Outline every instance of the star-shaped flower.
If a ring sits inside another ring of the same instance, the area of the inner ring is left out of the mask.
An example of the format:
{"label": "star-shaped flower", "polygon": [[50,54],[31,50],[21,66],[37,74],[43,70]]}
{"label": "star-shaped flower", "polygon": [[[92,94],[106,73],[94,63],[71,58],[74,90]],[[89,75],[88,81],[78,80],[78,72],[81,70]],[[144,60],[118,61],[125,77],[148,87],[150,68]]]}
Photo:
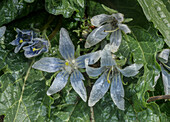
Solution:
{"label": "star-shaped flower", "polygon": [[43,53],[44,52],[48,52],[48,41],[44,39],[40,38],[34,38],[33,41],[34,42],[30,45],[22,48],[26,51],[24,53],[25,57],[29,58],[37,56]]}
{"label": "star-shaped flower", "polygon": [[[79,68],[85,68],[85,59],[88,58],[95,57],[94,59],[98,60],[98,59],[100,55],[100,51],[92,53],[91,53],[78,57],[76,60],[74,56],[75,51],[74,46],[70,38],[66,29],[62,28],[60,31],[59,50],[64,60],[62,60],[58,58],[51,57],[47,57],[43,58],[38,61],[34,63],[33,68],[48,72],[55,72],[60,70],[62,72],[59,72],[47,92],[47,95],[51,95],[63,89],[68,81],[68,80],[70,76],[70,81],[73,88],[79,95],[85,102],[87,99],[86,89],[83,82],[84,78],[82,74],[79,70]],[[94,63],[96,61],[94,60],[90,60],[90,63]]]}
{"label": "star-shaped flower", "polygon": [[88,48],[98,43],[104,39],[109,33],[111,33],[110,38],[110,44],[115,47],[113,51],[111,52],[116,52],[119,47],[120,46],[122,37],[121,30],[125,32],[125,33],[129,33],[131,32],[127,25],[121,23],[125,20],[124,19],[123,14],[119,13],[110,15],[103,14],[97,15],[92,18],[91,21],[92,25],[98,27],[92,31],[88,36],[86,40],[85,47],[86,48]]}
{"label": "star-shaped flower", "polygon": [[[86,59],[85,61],[86,67],[86,71],[89,76],[95,77],[101,74],[102,74],[97,80],[93,86],[92,89],[88,103],[89,106],[93,106],[103,97],[110,87],[110,92],[112,100],[119,109],[124,110],[124,89],[122,84],[121,75],[121,74],[127,77],[135,76],[139,72],[138,70],[144,65],[140,64],[133,64],[122,69],[118,66],[115,60],[115,58],[116,56],[106,49],[102,49],[104,50],[101,53],[101,66],[100,68],[96,68],[90,67],[88,65],[89,59]],[[92,60],[91,58],[90,60]]]}
{"label": "star-shaped flower", "polygon": [[34,34],[33,31],[29,30],[21,30],[17,28],[16,31],[18,33],[15,40],[13,40],[10,44],[17,46],[14,51],[16,53],[20,52],[19,51],[24,45],[34,43],[32,42]]}

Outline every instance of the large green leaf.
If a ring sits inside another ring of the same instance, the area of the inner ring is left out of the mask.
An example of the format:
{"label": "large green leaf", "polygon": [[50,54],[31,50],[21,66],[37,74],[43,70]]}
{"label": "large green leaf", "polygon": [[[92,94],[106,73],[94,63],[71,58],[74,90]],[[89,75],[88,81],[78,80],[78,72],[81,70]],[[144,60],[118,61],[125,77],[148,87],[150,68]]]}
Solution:
{"label": "large green leaf", "polygon": [[22,0],[2,0],[0,3],[0,13],[1,17],[0,22],[0,26],[4,24],[6,24],[12,21],[17,18],[20,18],[27,15],[34,10],[36,10],[40,8],[39,3],[37,2],[32,3],[34,4],[29,4],[25,2]]}
{"label": "large green leaf", "polygon": [[[125,109],[126,107],[125,111],[122,111],[117,108],[114,104],[110,97],[110,93],[106,94],[104,98],[99,101],[94,107],[94,117],[97,122],[105,122],[112,121],[116,122],[133,121],[131,122],[136,121],[144,122],[148,121],[152,122],[159,121],[167,121],[168,119],[168,117],[167,116],[160,113],[160,110],[157,104],[153,103],[148,104],[147,107],[148,108],[145,108],[139,112],[139,111],[137,112],[134,104],[136,104],[136,99],[132,100],[132,98],[128,97],[127,98],[125,94],[126,100],[126,104]],[[127,96],[135,97],[134,96],[134,95],[130,93],[132,92],[126,91]],[[140,106],[139,103],[138,106]],[[133,90],[132,88],[131,90]]]}
{"label": "large green leaf", "polygon": [[45,0],[45,2],[46,10],[50,13],[56,15],[60,15],[60,14],[64,16],[66,18],[70,17],[73,13],[75,11],[80,13],[81,15],[83,11],[84,14],[84,10],[85,2],[84,0],[54,0],[56,1],[52,0]]}
{"label": "large green leaf", "polygon": [[153,38],[146,30],[138,28],[132,28],[132,33],[133,37],[127,36],[128,37],[127,40],[131,49],[131,52],[133,56],[133,61],[136,63],[140,63],[147,64],[151,65],[154,64],[155,54],[162,49],[164,43],[163,42],[162,38],[161,38],[157,36],[157,38]]}
{"label": "large green leaf", "polygon": [[138,1],[143,9],[144,12],[148,20],[153,22],[156,28],[161,32],[165,39],[166,44],[170,47],[170,14],[162,0],[138,0]]}
{"label": "large green leaf", "polygon": [[[155,76],[159,74],[161,69],[160,68],[160,67],[156,61],[156,56],[157,52],[161,50],[163,47],[163,43],[164,45],[163,39],[153,33],[154,36],[151,36],[146,30],[139,28],[132,28],[132,36],[125,36],[126,39],[131,50],[131,53],[133,57],[133,61],[136,63],[139,63],[144,64],[144,72],[142,77],[140,77],[135,87],[136,91],[136,94],[139,100],[137,104],[137,107],[139,103],[140,104],[145,108],[146,107],[145,92],[149,90],[152,91],[155,89],[153,87],[155,83],[154,80]],[[141,110],[142,107],[138,109],[139,110]]]}

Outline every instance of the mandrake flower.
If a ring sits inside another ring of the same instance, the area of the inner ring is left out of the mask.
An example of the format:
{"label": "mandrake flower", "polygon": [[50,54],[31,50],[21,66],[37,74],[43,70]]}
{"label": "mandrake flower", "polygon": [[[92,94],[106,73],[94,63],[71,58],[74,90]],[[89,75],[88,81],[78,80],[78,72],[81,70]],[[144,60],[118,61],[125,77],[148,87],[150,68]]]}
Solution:
{"label": "mandrake flower", "polygon": [[88,36],[86,40],[85,47],[85,48],[89,48],[94,45],[98,43],[104,39],[109,33],[111,33],[110,38],[110,43],[114,48],[112,51],[113,53],[116,52],[119,47],[120,46],[122,37],[121,30],[126,33],[130,33],[131,31],[128,27],[127,25],[121,23],[125,20],[124,19],[123,14],[119,13],[110,15],[103,14],[97,15],[92,18],[91,21],[92,25],[98,27],[92,31]]}
{"label": "mandrake flower", "polygon": [[26,51],[24,53],[25,57],[29,58],[37,56],[43,53],[44,52],[48,52],[48,41],[44,39],[38,38],[34,38],[33,41],[34,42],[30,45],[22,48]]}
{"label": "mandrake flower", "polygon": [[[93,59],[98,59],[100,52],[100,51],[92,53],[91,53],[78,57],[76,60],[74,56],[75,50],[75,48],[70,38],[66,29],[62,28],[60,31],[59,50],[64,60],[62,60],[58,58],[51,57],[47,57],[43,58],[38,61],[34,63],[33,68],[48,72],[55,72],[60,70],[61,72],[58,73],[49,89],[48,88],[47,95],[51,95],[63,89],[68,81],[68,80],[70,76],[70,81],[73,88],[79,95],[85,102],[87,100],[87,96],[86,89],[84,85],[83,80],[85,80],[82,74],[79,70],[79,68],[85,68],[85,59],[87,58],[96,57]],[[94,60],[89,60],[90,64],[94,63],[96,61]]]}
{"label": "mandrake flower", "polygon": [[136,76],[135,75],[139,72],[138,70],[144,65],[140,64],[133,64],[122,69],[117,65],[115,59],[115,55],[111,54],[110,50],[108,50],[104,48],[102,52],[101,53],[101,66],[102,67],[98,68],[89,67],[89,59],[86,59],[85,61],[86,71],[89,76],[95,77],[100,75],[101,74],[102,74],[97,80],[93,86],[92,88],[88,102],[89,107],[90,106],[93,106],[103,97],[110,87],[110,92],[112,100],[119,109],[124,110],[124,89],[122,83],[121,74],[126,77]]}
{"label": "mandrake flower", "polygon": [[30,44],[34,42],[32,42],[33,38],[33,34],[34,36],[33,31],[29,30],[21,30],[17,28],[16,31],[18,33],[15,40],[13,40],[10,44],[17,46],[14,51],[16,53],[18,53],[21,48],[27,44]]}

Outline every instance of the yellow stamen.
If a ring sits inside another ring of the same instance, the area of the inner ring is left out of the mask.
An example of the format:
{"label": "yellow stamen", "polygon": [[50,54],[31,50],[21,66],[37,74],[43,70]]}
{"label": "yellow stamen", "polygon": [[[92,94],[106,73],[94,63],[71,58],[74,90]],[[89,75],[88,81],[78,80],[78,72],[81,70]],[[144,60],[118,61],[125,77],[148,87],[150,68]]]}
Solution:
{"label": "yellow stamen", "polygon": [[20,39],[19,43],[22,43],[23,41],[24,40]]}
{"label": "yellow stamen", "polygon": [[107,30],[109,31],[104,30],[104,32],[114,32],[118,30],[119,28],[114,29],[116,30],[109,30],[111,31]]}
{"label": "yellow stamen", "polygon": [[110,74],[112,70],[112,67],[109,71],[108,75],[107,76],[107,81],[110,85],[111,80],[110,82],[109,78]]}
{"label": "yellow stamen", "polygon": [[65,65],[68,66],[69,64],[69,62],[65,62]]}
{"label": "yellow stamen", "polygon": [[39,49],[33,48],[33,50],[32,48],[33,52],[39,50],[41,49]]}

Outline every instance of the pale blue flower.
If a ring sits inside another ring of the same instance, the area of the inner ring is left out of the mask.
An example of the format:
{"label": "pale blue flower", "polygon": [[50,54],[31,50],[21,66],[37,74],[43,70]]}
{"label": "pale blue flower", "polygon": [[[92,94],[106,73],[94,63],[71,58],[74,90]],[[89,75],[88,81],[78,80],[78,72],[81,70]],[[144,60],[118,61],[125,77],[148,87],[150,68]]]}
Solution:
{"label": "pale blue flower", "polygon": [[63,89],[68,81],[68,80],[70,76],[70,81],[73,88],[79,95],[83,100],[84,101],[88,100],[87,99],[87,96],[86,89],[84,85],[83,80],[85,80],[82,74],[79,70],[79,68],[85,68],[85,59],[88,58],[94,57],[95,60],[90,60],[89,62],[90,64],[96,62],[98,59],[100,55],[100,51],[84,55],[77,58],[74,57],[75,52],[75,48],[72,42],[66,29],[62,28],[60,31],[59,50],[64,60],[62,60],[58,58],[51,57],[47,57],[43,58],[38,61],[34,63],[33,68],[48,72],[55,72],[60,70],[62,72],[59,72],[47,92],[47,95],[51,95]]}
{"label": "pale blue flower", "polygon": [[[170,95],[170,73],[167,71],[170,71],[170,59],[169,61],[170,57],[169,54],[170,56],[170,49],[164,49],[160,54],[159,52],[158,59],[160,62],[161,70],[162,74],[162,78],[163,82],[165,95]],[[153,86],[154,88],[156,84],[158,79],[159,79],[160,75],[160,73],[158,73],[155,77],[155,82]]]}
{"label": "pale blue flower", "polygon": [[121,43],[122,37],[121,29],[124,33],[129,33],[131,32],[127,25],[121,23],[125,20],[124,19],[123,14],[119,13],[110,15],[103,14],[97,15],[92,18],[91,21],[92,25],[98,27],[92,31],[88,36],[86,40],[85,47],[86,48],[88,48],[98,43],[104,39],[109,33],[111,33],[110,38],[110,43],[113,47],[114,45],[114,50],[112,50],[113,53],[117,51]]}
{"label": "pale blue flower", "polygon": [[9,44],[15,45],[13,46],[17,46],[16,47],[14,51],[16,53],[18,53],[21,48],[27,44],[30,44],[34,42],[32,41],[33,39],[34,34],[32,30],[21,30],[17,28],[16,31],[18,33],[15,40],[14,40]]}
{"label": "pale blue flower", "polygon": [[28,46],[24,47],[23,48],[24,51],[25,49],[24,53],[25,57],[29,58],[37,56],[45,52],[48,52],[48,41],[44,39],[40,38],[34,38],[33,41],[33,43]]}
{"label": "pale blue flower", "polygon": [[[91,91],[90,96],[88,103],[89,106],[93,106],[103,97],[110,87],[110,92],[112,100],[119,109],[124,110],[124,89],[122,83],[121,74],[127,77],[135,76],[139,72],[138,70],[144,65],[140,64],[133,64],[122,69],[117,65],[115,59],[115,55],[110,52],[109,50],[103,49],[104,50],[100,53],[101,55],[101,67],[97,68],[90,67],[88,61],[89,63],[89,59],[86,59],[85,61],[86,67],[86,71],[89,76],[95,77],[100,75],[101,74],[102,74],[97,80],[93,86]],[[90,60],[92,60],[91,58]]]}

